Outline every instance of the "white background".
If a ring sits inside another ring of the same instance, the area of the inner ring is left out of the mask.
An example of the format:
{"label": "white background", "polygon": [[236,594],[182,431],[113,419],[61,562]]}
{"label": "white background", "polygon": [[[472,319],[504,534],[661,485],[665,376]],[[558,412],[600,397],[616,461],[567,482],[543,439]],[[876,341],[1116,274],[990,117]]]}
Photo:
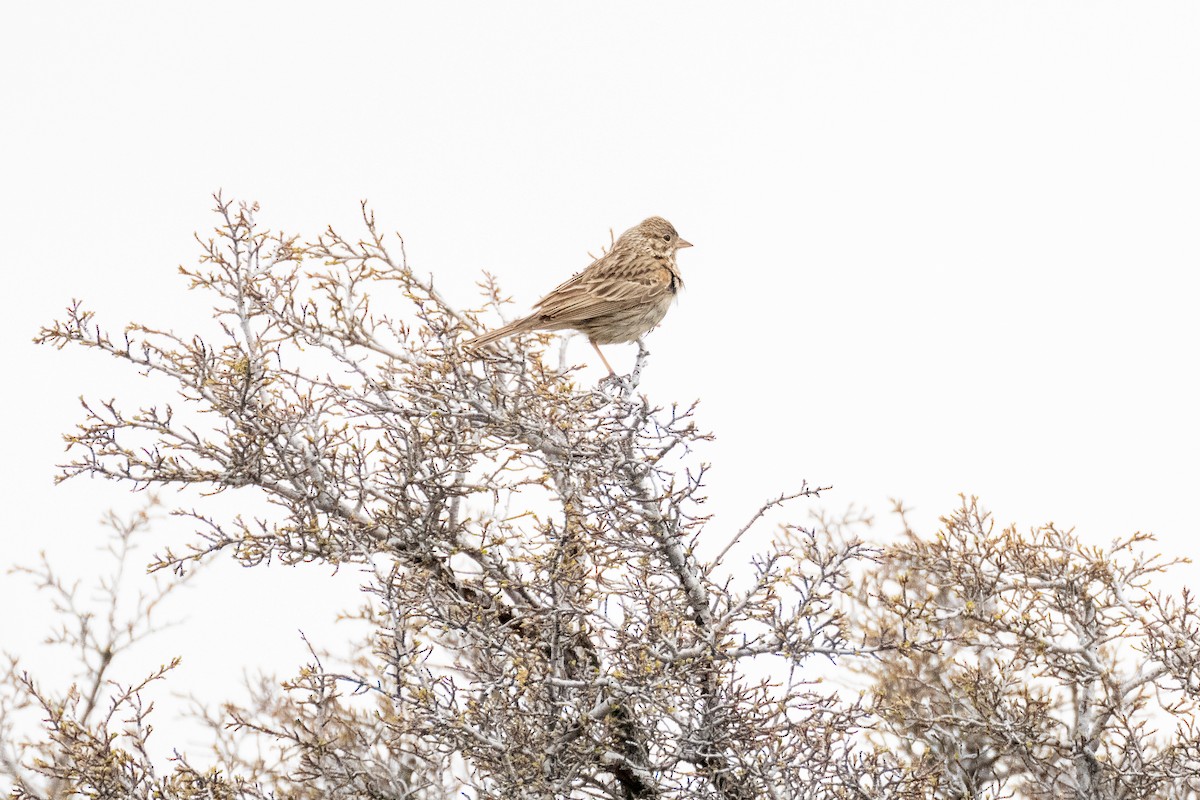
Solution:
{"label": "white background", "polygon": [[[205,301],[174,270],[198,255],[191,233],[213,227],[211,191],[261,202],[260,223],[312,235],[328,224],[353,228],[360,199],[369,199],[384,227],[404,233],[411,263],[464,306],[476,301],[473,283],[485,269],[497,274],[523,308],[588,261],[617,232],[654,213],[666,216],[695,247],[680,254],[687,292],[648,341],[653,357],[642,386],[656,402],[701,400],[700,422],[718,438],[701,456],[711,461],[712,537],[723,539],[764,498],[807,481],[834,486],[821,505],[887,511],[887,497],[904,498],[925,531],[957,504],[957,493],[978,494],[1000,521],[1026,527],[1052,520],[1098,545],[1139,530],[1155,532],[1170,555],[1196,552],[1200,392],[1197,379],[1200,200],[1200,6],[1189,2],[831,2],[827,3],[401,3],[6,4],[0,24],[4,389],[2,566],[31,561],[43,548],[69,575],[94,576],[102,510],[138,506],[121,485],[84,480],[52,485],[64,433],[81,417],[76,398],[167,399],[158,387],[99,355],[34,347],[29,340],[75,296],[117,332],[131,319],[187,332],[206,320]],[[292,670],[304,657],[297,629],[334,642],[333,616],[353,601],[356,576],[313,567],[243,570],[220,564],[174,607],[187,624],[144,645],[118,678],[181,653],[185,664],[172,686],[219,700],[247,669]],[[0,577],[0,644],[51,680],[63,667],[54,653],[38,648],[49,612],[26,579]],[[187,540],[187,529],[163,524],[153,545]],[[633,347],[611,347],[609,359],[627,369]],[[590,348],[576,338],[569,353],[592,362]],[[1200,577],[1190,566],[1175,581]]]}

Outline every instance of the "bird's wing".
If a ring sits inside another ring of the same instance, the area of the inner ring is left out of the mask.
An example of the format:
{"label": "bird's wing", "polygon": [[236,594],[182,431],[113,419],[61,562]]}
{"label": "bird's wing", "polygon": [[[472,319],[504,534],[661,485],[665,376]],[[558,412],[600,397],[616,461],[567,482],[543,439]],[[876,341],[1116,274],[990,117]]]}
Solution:
{"label": "bird's wing", "polygon": [[609,253],[559,286],[535,304],[535,316],[546,322],[564,322],[590,319],[610,313],[654,302],[682,285],[677,275],[663,262],[648,263],[645,257],[621,258]]}

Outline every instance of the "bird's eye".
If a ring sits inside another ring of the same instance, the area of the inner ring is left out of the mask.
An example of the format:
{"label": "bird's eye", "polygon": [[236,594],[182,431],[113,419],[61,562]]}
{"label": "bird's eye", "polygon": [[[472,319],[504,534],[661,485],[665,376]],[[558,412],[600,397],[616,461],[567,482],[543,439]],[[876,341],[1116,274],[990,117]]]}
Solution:
{"label": "bird's eye", "polygon": [[664,234],[662,237],[665,241],[670,242],[672,238],[671,234]]}

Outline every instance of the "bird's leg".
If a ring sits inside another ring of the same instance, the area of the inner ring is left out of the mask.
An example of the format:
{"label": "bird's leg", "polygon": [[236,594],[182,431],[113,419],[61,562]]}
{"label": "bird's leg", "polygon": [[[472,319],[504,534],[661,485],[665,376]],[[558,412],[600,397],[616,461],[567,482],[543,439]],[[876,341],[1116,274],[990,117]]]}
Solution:
{"label": "bird's leg", "polygon": [[589,341],[599,356],[612,377],[616,377],[616,373],[609,363],[598,345],[594,340],[589,339]]}

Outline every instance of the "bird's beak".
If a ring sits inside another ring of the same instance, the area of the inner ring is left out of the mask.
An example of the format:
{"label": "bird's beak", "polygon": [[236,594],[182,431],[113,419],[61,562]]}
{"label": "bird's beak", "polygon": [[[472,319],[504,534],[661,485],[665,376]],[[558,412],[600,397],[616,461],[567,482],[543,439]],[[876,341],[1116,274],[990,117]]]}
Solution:
{"label": "bird's beak", "polygon": [[691,243],[681,238],[677,239],[677,248],[680,249],[693,246]]}

